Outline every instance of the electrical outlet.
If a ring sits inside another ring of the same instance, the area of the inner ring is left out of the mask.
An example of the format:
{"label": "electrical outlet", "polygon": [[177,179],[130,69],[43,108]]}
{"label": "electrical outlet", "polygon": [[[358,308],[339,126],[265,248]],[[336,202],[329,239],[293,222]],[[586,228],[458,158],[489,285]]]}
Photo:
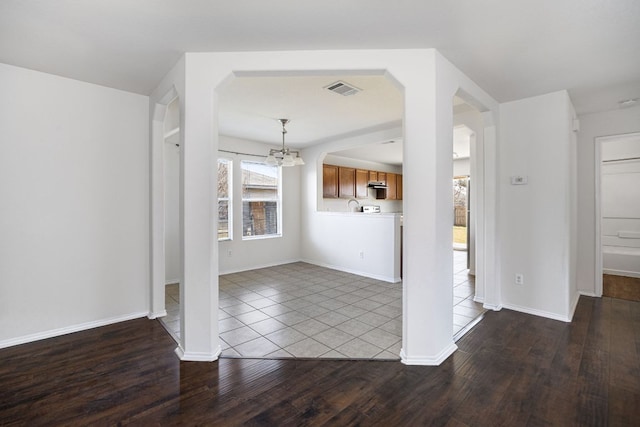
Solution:
{"label": "electrical outlet", "polygon": [[523,285],[524,283],[524,275],[522,274],[516,274],[515,277],[515,284],[518,285]]}
{"label": "electrical outlet", "polygon": [[228,250],[227,255],[228,253],[228,257],[231,257],[232,255],[232,250]]}
{"label": "electrical outlet", "polygon": [[359,254],[360,258],[363,259],[364,259],[364,251],[360,251]]}

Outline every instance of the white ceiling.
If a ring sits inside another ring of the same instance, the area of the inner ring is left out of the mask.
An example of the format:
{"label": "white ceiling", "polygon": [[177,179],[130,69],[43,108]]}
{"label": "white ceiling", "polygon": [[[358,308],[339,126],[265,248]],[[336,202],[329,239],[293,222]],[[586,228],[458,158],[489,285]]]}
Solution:
{"label": "white ceiling", "polygon": [[394,139],[386,141],[376,142],[362,146],[338,151],[330,153],[332,156],[343,157],[360,160],[378,163],[388,164],[400,167],[403,163],[403,143],[402,139]]}
{"label": "white ceiling", "polygon": [[[617,108],[620,100],[640,97],[640,0],[462,0],[452,1],[430,0],[329,0],[313,3],[296,0],[247,0],[232,2],[204,0],[48,0],[1,0],[0,5],[0,62],[19,66],[147,95],[185,51],[248,51],[314,49],[435,48],[498,101],[505,102],[567,88],[579,114]],[[273,142],[280,141],[278,118],[286,116],[292,120],[286,140],[295,145],[378,126],[388,125],[403,114],[395,106],[399,99],[385,82],[368,77],[344,78],[366,90],[350,99],[320,90],[331,81],[320,78],[314,80],[258,81],[236,79],[230,89],[243,96],[228,96],[220,120],[223,134]],[[253,115],[253,122],[239,120]]]}
{"label": "white ceiling", "polygon": [[[334,156],[343,157],[354,159],[400,166],[403,164],[403,140],[399,138],[372,143],[364,146],[337,151],[330,153]],[[470,156],[472,130],[464,125],[460,125],[453,128],[453,159],[468,159]]]}
{"label": "white ceiling", "polygon": [[[291,120],[286,126],[286,145],[296,148],[300,148],[341,135],[348,135],[356,131],[363,133],[370,129],[388,128],[401,125],[403,114],[403,95],[392,83],[383,76],[350,76],[259,77],[243,77],[234,79],[219,92],[219,119],[220,133],[241,138],[276,144],[281,144],[282,140],[280,117]],[[345,82],[362,90],[354,95],[344,96],[330,91],[324,88],[337,81]]]}

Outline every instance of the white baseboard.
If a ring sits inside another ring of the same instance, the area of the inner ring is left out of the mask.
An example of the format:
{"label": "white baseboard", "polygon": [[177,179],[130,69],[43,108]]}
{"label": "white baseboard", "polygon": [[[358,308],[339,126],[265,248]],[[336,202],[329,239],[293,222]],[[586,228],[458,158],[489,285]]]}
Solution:
{"label": "white baseboard", "polygon": [[165,280],[165,286],[176,284],[178,284],[182,281],[179,279],[175,279],[173,280]]}
{"label": "white baseboard", "polygon": [[223,275],[236,273],[258,269],[278,266],[297,262],[304,261],[300,259],[292,259],[290,260],[278,261],[278,262],[262,264],[248,266],[236,268],[219,270],[218,275]]}
{"label": "white baseboard", "polygon": [[570,308],[570,314],[569,321],[572,321],[573,318],[579,301],[579,293],[578,293],[575,298]]}
{"label": "white baseboard", "polygon": [[639,272],[629,271],[619,270],[603,269],[603,274],[619,276],[638,278],[640,278],[640,274]]}
{"label": "white baseboard", "polygon": [[520,312],[537,316],[565,322],[571,322],[571,318],[555,313],[521,306],[513,304],[502,304],[502,307],[508,309]]}
{"label": "white baseboard", "polygon": [[399,277],[386,276],[380,275],[372,274],[365,272],[334,265],[318,262],[306,259],[302,259],[301,261],[314,265],[331,269],[348,273],[353,274],[360,276],[374,279],[384,281],[390,283],[397,283],[403,280]]}
{"label": "white baseboard", "polygon": [[486,310],[498,311],[502,310],[503,306],[502,304],[498,304],[498,305],[493,304],[483,303],[483,308],[488,309]]}
{"label": "white baseboard", "polygon": [[151,311],[147,316],[148,318],[152,320],[163,317],[167,316],[167,314],[166,310],[161,310],[161,311],[153,313]]}
{"label": "white baseboard", "polygon": [[212,362],[218,360],[221,353],[221,348],[219,345],[213,353],[195,352],[185,352],[179,345],[175,350],[176,355],[178,356],[181,361],[189,361]]}
{"label": "white baseboard", "polygon": [[149,312],[140,312],[104,319],[88,322],[31,334],[6,340],[0,341],[0,348],[4,348],[36,341],[90,329],[130,320],[136,319],[148,316]]}
{"label": "white baseboard", "polygon": [[310,264],[335,270],[349,273],[391,283],[397,283],[403,280],[399,277],[393,277],[377,275],[333,265],[329,264],[321,263],[306,259],[292,259],[290,260],[286,260],[274,263],[270,263],[257,265],[253,265],[239,268],[220,270],[218,275],[223,275],[236,273],[258,269],[278,266],[298,262],[304,262]]}
{"label": "white baseboard", "polygon": [[590,297],[601,297],[601,295],[597,295],[595,292],[587,291],[579,291],[579,294],[582,295]]}
{"label": "white baseboard", "polygon": [[407,356],[403,348],[400,353],[401,358],[401,362],[406,365],[434,366],[438,366],[442,363],[452,354],[458,349],[457,345],[453,342],[451,344],[442,350],[436,355],[432,357],[426,356],[419,357]]}

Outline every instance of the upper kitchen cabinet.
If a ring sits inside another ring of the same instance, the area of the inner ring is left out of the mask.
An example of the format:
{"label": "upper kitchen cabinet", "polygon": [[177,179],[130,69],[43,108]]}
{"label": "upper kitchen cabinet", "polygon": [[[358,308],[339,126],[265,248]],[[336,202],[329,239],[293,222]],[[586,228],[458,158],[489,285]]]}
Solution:
{"label": "upper kitchen cabinet", "polygon": [[396,178],[396,174],[394,173],[388,173],[386,174],[386,178],[387,192],[386,199],[391,200],[396,200],[397,198],[397,189],[396,187],[397,183]]}
{"label": "upper kitchen cabinet", "polygon": [[403,178],[401,174],[378,172],[378,181],[380,181],[380,175],[384,176],[384,182],[388,188],[382,189],[377,190],[376,195],[376,199],[393,200],[402,200],[403,188]]}
{"label": "upper kitchen cabinet", "polygon": [[368,186],[370,171],[360,169],[356,169],[355,174],[355,197],[359,199],[367,198],[368,194]]}
{"label": "upper kitchen cabinet", "polygon": [[387,189],[378,189],[373,192],[376,199],[395,200],[402,200],[403,182],[402,175],[390,172],[384,172],[323,164],[323,198],[350,198],[365,199],[369,197],[369,182],[380,182],[386,185]]}
{"label": "upper kitchen cabinet", "polygon": [[387,173],[383,172],[377,172],[377,181],[382,183],[385,184],[386,184],[387,180]]}
{"label": "upper kitchen cabinet", "polygon": [[323,167],[323,198],[338,198],[339,195],[338,190],[338,166],[328,165],[324,164]]}
{"label": "upper kitchen cabinet", "polygon": [[348,198],[355,197],[355,169],[346,167],[338,167],[338,197],[343,198]]}

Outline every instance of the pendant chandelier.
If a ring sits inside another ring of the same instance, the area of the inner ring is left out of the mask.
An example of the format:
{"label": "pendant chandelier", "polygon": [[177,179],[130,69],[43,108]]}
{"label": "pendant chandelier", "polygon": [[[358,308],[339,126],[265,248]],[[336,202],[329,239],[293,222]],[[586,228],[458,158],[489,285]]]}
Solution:
{"label": "pendant chandelier", "polygon": [[266,164],[275,166],[276,165],[285,167],[301,165],[304,165],[304,162],[300,155],[299,151],[295,150],[291,150],[285,146],[285,134],[287,133],[285,126],[289,120],[287,119],[279,119],[282,125],[282,149],[270,149],[269,153],[265,160]]}

